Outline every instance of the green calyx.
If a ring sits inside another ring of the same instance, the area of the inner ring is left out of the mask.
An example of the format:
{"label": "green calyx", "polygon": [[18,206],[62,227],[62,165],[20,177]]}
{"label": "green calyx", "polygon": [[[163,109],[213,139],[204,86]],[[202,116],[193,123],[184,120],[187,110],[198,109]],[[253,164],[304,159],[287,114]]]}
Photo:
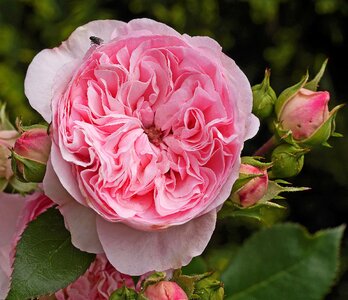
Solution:
{"label": "green calyx", "polygon": [[330,146],[327,142],[328,140],[331,136],[340,137],[341,135],[337,133],[333,132],[335,131],[335,120],[337,113],[345,104],[341,104],[333,108],[330,113],[328,118],[311,136],[306,139],[297,142],[300,146],[305,147],[311,147],[319,145]]}
{"label": "green calyx", "polygon": [[277,98],[276,94],[270,85],[270,75],[271,73],[269,69],[265,69],[265,76],[263,80],[260,84],[255,85],[252,87],[253,99],[253,110],[252,110],[255,115],[261,119],[264,119],[268,117],[272,114],[274,104]]}
{"label": "green calyx", "polygon": [[207,272],[202,274],[194,275],[183,275],[180,269],[174,271],[172,281],[176,282],[185,292],[189,299],[202,299],[222,300],[224,297],[224,288],[222,282],[218,281],[212,276],[214,272]]}
{"label": "green calyx", "polygon": [[15,175],[20,181],[25,182],[30,182],[37,183],[42,182],[45,175],[46,169],[46,164],[36,161],[25,158],[17,154],[13,151],[12,150],[11,159],[11,163],[12,169]]}
{"label": "green calyx", "polygon": [[[124,286],[120,288],[119,288],[112,293],[109,298],[109,300],[136,300],[141,299],[136,292],[132,289],[130,289],[125,286]],[[147,299],[143,297],[142,299]]]}
{"label": "green calyx", "polygon": [[271,179],[278,178],[286,178],[293,177],[300,173],[302,169],[304,162],[304,154],[310,151],[309,149],[305,148],[301,148],[293,145],[287,144],[282,144],[275,148],[272,153],[271,157],[273,165],[271,171],[269,172],[269,176]]}

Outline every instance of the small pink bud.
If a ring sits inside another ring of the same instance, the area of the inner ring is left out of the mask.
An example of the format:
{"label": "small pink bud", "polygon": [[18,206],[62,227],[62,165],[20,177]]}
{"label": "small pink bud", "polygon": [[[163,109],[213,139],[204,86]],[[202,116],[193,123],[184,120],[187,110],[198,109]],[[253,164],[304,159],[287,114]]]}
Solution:
{"label": "small pink bud", "polygon": [[316,92],[303,88],[301,88],[292,98],[287,101],[283,109],[279,118],[281,125],[284,130],[291,130],[294,139],[300,141],[309,138],[330,116],[328,108],[328,103],[330,99],[330,94],[326,91]]}
{"label": "small pink bud", "polygon": [[12,176],[13,176],[13,173],[11,167],[11,160],[9,159],[11,155],[10,149],[12,148],[15,142],[19,135],[17,131],[13,130],[0,130],[0,191],[1,191],[6,188],[7,184]]}
{"label": "small pink bud", "polygon": [[17,177],[22,180],[28,182],[41,182],[45,174],[46,164],[49,156],[51,145],[51,140],[47,132],[47,128],[43,127],[39,127],[37,128],[32,128],[28,130],[23,132],[22,134],[17,140],[13,148],[12,157],[12,167]]}
{"label": "small pink bud", "polygon": [[232,200],[237,203],[244,207],[248,207],[253,205],[257,203],[266,193],[268,188],[268,179],[267,170],[258,168],[258,167],[247,164],[241,164],[240,170],[240,174],[249,175],[257,175],[258,177],[253,178],[244,185],[232,195]]}
{"label": "small pink bud", "polygon": [[17,140],[14,146],[14,151],[19,155],[25,158],[45,164],[47,163],[48,157],[50,152],[51,144],[51,140],[47,132],[47,128],[34,128],[24,132]]}
{"label": "small pink bud", "polygon": [[186,294],[177,283],[169,281],[161,281],[156,284],[148,286],[144,293],[145,296],[150,300],[188,300],[188,298]]}

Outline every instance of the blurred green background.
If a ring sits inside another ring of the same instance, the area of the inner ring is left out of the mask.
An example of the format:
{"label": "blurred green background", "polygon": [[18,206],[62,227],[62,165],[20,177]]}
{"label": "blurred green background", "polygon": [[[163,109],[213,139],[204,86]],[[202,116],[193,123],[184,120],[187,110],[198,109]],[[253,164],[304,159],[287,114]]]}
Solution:
{"label": "blurred green background", "polygon": [[[325,58],[329,57],[329,64],[325,75],[321,83],[320,89],[329,90],[331,94],[331,106],[346,102],[348,98],[347,70],[348,66],[348,1],[344,0],[192,0],[183,1],[163,0],[91,0],[87,1],[69,0],[0,0],[0,100],[6,102],[13,121],[16,116],[21,116],[26,124],[40,121],[39,115],[29,109],[23,90],[23,83],[27,66],[36,53],[44,48],[57,46],[78,26],[92,20],[109,18],[126,21],[139,17],[149,17],[168,24],[180,32],[192,35],[207,35],[217,40],[222,46],[225,53],[232,57],[246,74],[253,85],[262,80],[265,67],[270,67],[272,71],[271,83],[273,87],[278,93],[288,86],[298,81],[307,68],[313,75],[318,69]],[[312,231],[345,223],[348,219],[348,141],[346,137],[332,140],[333,149],[323,148],[317,149],[307,155],[305,169],[293,182],[299,186],[310,186],[313,190],[300,194],[288,196],[289,210],[288,220],[299,222]],[[219,228],[209,248],[216,248],[219,244],[245,238],[252,230],[244,224],[234,224],[233,229]],[[347,233],[342,252],[343,259],[342,271],[332,292],[326,299],[342,300],[348,299],[348,274],[344,275],[348,262]],[[348,111],[345,107],[338,116],[337,131],[348,137]],[[247,146],[246,152],[251,152],[268,138],[269,134],[265,126],[257,138]]]}

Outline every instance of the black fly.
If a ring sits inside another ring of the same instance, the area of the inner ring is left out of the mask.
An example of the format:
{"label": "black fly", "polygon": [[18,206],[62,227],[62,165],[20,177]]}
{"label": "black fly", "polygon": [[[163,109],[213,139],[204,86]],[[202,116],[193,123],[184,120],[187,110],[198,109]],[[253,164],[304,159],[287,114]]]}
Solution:
{"label": "black fly", "polygon": [[103,43],[103,39],[100,38],[95,36],[90,36],[89,38],[91,42],[91,44],[99,45]]}

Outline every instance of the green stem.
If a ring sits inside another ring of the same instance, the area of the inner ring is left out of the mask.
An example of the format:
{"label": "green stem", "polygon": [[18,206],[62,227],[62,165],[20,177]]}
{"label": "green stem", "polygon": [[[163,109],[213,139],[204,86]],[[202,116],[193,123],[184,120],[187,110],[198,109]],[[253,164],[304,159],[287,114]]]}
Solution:
{"label": "green stem", "polygon": [[263,157],[270,151],[278,144],[276,139],[275,136],[272,136],[269,140],[260,147],[253,155],[255,156],[259,156]]}

